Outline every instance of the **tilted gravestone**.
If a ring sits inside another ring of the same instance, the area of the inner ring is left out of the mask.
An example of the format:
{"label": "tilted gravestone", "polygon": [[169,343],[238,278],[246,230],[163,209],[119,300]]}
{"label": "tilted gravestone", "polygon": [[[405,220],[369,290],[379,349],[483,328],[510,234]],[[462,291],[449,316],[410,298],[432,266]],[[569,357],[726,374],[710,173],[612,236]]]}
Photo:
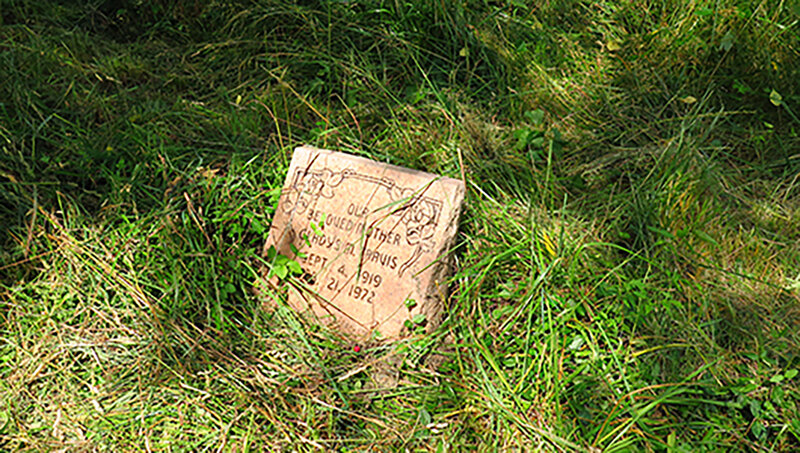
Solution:
{"label": "tilted gravestone", "polygon": [[343,153],[301,146],[295,150],[265,248],[265,254],[273,261],[281,255],[300,264],[304,275],[289,282],[288,305],[301,312],[312,311],[320,319],[333,323],[347,333],[361,337],[373,336],[384,339],[396,339],[408,333],[408,327],[423,325],[429,330],[439,323],[447,291],[445,280],[450,270],[447,255],[456,233],[465,190],[462,181],[382,163]]}

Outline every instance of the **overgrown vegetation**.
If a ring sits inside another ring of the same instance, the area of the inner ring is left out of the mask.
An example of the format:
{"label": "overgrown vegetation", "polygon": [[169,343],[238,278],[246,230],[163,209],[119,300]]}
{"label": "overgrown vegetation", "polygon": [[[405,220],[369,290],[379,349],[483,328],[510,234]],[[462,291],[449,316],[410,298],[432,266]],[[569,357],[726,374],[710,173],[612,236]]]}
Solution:
{"label": "overgrown vegetation", "polygon": [[[395,450],[792,451],[800,449],[798,326],[800,322],[800,90],[800,6],[795,2],[728,0],[667,1],[427,2],[138,1],[134,0],[75,2],[10,0],[0,4],[0,422],[0,449],[12,451],[154,451]],[[468,194],[456,249],[448,316],[438,332],[391,345],[371,344],[356,352],[349,341],[283,309],[268,311],[254,291],[260,253],[292,149],[301,143],[330,148],[467,180]]]}

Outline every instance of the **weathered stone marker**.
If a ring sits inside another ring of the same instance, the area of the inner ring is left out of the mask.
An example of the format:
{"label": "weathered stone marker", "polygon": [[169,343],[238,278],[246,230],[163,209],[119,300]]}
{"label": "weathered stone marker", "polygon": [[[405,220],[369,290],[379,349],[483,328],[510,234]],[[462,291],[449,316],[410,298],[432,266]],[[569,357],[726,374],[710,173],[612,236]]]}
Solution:
{"label": "weathered stone marker", "polygon": [[429,329],[439,324],[443,300],[447,293],[444,280],[449,272],[447,254],[456,233],[465,190],[462,181],[382,163],[343,153],[300,146],[295,150],[264,251],[274,247],[278,254],[296,260],[304,270],[304,276],[290,286],[288,304],[300,312],[313,311],[320,319],[335,323],[345,332],[362,337],[373,335],[383,339],[395,339],[407,332],[406,325],[424,325]]}

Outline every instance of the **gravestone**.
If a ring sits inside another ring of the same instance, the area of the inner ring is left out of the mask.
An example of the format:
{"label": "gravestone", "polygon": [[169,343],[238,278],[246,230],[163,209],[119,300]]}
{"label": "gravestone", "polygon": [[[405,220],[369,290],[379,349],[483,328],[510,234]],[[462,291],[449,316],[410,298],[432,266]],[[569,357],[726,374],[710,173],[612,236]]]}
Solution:
{"label": "gravestone", "polygon": [[288,304],[297,311],[314,314],[325,322],[332,323],[345,332],[363,338],[397,339],[408,333],[410,327],[423,326],[429,331],[439,323],[447,290],[445,282],[450,270],[448,252],[456,233],[465,190],[462,181],[382,163],[344,153],[300,146],[294,152],[265,248],[265,253],[272,262],[281,255],[300,264],[304,275],[289,280]]}

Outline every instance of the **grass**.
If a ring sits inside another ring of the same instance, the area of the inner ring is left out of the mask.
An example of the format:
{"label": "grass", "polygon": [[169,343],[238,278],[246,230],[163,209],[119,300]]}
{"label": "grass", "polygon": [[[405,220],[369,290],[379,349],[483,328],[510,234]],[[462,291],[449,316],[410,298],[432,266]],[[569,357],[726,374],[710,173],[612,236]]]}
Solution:
{"label": "grass", "polygon": [[[81,4],[17,0],[0,3],[0,405],[0,449],[12,451],[272,451],[276,450],[401,451],[793,451],[800,448],[798,325],[800,321],[800,141],[798,137],[800,10],[794,2],[729,0],[594,2],[429,2],[180,2],[92,1]],[[350,340],[281,308],[266,310],[261,297],[284,297],[280,291],[257,294],[259,258],[292,150],[299,144],[311,144],[459,178],[464,175],[468,193],[456,248],[445,323],[434,333],[391,344],[372,343],[356,353]]]}

